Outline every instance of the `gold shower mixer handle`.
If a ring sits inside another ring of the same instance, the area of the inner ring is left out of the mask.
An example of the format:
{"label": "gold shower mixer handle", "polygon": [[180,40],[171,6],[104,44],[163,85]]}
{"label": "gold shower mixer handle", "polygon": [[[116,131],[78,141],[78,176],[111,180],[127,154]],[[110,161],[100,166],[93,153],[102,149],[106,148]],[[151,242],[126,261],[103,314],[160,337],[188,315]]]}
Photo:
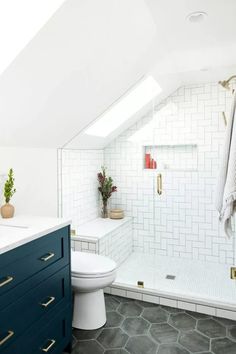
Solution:
{"label": "gold shower mixer handle", "polygon": [[162,174],[158,174],[157,177],[157,192],[160,196],[162,193]]}

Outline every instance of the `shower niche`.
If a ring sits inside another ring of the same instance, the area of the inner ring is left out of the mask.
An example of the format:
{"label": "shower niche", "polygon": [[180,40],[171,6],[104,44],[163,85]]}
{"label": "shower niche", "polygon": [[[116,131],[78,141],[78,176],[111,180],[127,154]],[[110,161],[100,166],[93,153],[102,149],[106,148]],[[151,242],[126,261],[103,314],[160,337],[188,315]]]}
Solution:
{"label": "shower niche", "polygon": [[180,171],[197,171],[198,167],[198,146],[196,143],[186,144],[165,144],[147,145],[143,146],[143,161],[144,170],[156,170],[163,171],[161,170]]}

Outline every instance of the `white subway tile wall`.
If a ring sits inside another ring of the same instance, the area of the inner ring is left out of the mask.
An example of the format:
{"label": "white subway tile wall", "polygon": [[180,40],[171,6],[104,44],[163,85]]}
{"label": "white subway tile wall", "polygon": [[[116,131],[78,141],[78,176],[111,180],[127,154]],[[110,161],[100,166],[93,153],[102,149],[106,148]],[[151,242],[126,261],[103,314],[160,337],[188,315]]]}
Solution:
{"label": "white subway tile wall", "polygon": [[91,241],[89,237],[87,237],[87,242],[83,236],[83,240],[77,239],[74,236],[71,245],[72,249],[76,251],[80,251],[84,252],[95,253],[102,255],[107,256],[114,260],[118,265],[125,261],[132,252],[132,219],[128,219],[123,225],[119,226],[113,231],[101,238],[96,241]]}
{"label": "white subway tile wall", "polygon": [[80,225],[98,217],[99,211],[99,196],[97,188],[98,187],[97,180],[97,173],[100,171],[104,161],[103,150],[61,150],[61,160],[59,160],[61,174],[61,191],[61,214],[65,217],[72,218],[72,228],[77,230]]}
{"label": "white subway tile wall", "polygon": [[[180,88],[160,105],[155,107],[154,114],[150,112],[123,133],[106,147],[104,155],[106,165],[118,188],[118,192],[113,197],[111,203],[113,207],[119,207],[124,209],[127,216],[133,216],[133,224],[134,250],[140,252],[231,264],[234,262],[233,241],[226,238],[220,227],[214,204],[214,192],[220,159],[220,154],[224,138],[225,126],[222,117],[222,110],[229,114],[232,98],[231,93],[214,83],[195,85]],[[157,170],[144,170],[144,151],[152,145],[156,146],[151,149],[157,162]],[[163,193],[160,197],[156,192],[156,175],[161,172],[163,181]]]}
{"label": "white subway tile wall", "polygon": [[94,254],[98,253],[98,242],[90,241],[82,241],[78,239],[79,240],[75,240],[71,241],[71,248],[75,251],[91,253],[95,253]]}
{"label": "white subway tile wall", "polygon": [[125,223],[116,229],[99,240],[99,249],[98,253],[101,255],[107,256],[114,260],[118,265],[125,261],[132,252],[133,241],[132,236],[132,218]]}

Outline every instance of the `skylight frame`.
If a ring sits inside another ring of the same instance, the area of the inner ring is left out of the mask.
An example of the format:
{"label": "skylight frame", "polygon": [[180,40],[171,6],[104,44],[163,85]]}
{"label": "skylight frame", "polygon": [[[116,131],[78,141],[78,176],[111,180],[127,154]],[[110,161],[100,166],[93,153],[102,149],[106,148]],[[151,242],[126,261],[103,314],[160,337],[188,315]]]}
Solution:
{"label": "skylight frame", "polygon": [[93,136],[103,138],[105,138],[111,134],[123,124],[127,121],[145,106],[161,93],[162,89],[156,80],[150,75],[144,78],[137,84],[110,107],[93,123],[89,127],[85,129],[84,133],[89,136]]}

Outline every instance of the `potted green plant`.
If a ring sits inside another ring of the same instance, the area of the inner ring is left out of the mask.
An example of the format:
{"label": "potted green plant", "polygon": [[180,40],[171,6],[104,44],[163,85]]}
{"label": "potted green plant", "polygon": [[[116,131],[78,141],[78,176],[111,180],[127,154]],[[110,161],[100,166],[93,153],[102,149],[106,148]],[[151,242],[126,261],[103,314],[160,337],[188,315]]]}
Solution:
{"label": "potted green plant", "polygon": [[106,176],[106,168],[104,167],[102,167],[102,172],[99,172],[97,175],[99,185],[98,189],[101,195],[102,200],[102,204],[101,217],[104,218],[108,218],[108,199],[111,197],[112,193],[113,193],[117,191],[117,187],[115,186],[113,186],[113,179],[110,177]]}
{"label": "potted green plant", "polygon": [[4,194],[5,202],[6,204],[1,207],[1,216],[4,218],[12,218],[14,215],[14,206],[9,203],[13,195],[15,194],[16,190],[14,187],[14,176],[12,167],[9,171],[8,176],[8,178],[5,183],[4,188]]}

